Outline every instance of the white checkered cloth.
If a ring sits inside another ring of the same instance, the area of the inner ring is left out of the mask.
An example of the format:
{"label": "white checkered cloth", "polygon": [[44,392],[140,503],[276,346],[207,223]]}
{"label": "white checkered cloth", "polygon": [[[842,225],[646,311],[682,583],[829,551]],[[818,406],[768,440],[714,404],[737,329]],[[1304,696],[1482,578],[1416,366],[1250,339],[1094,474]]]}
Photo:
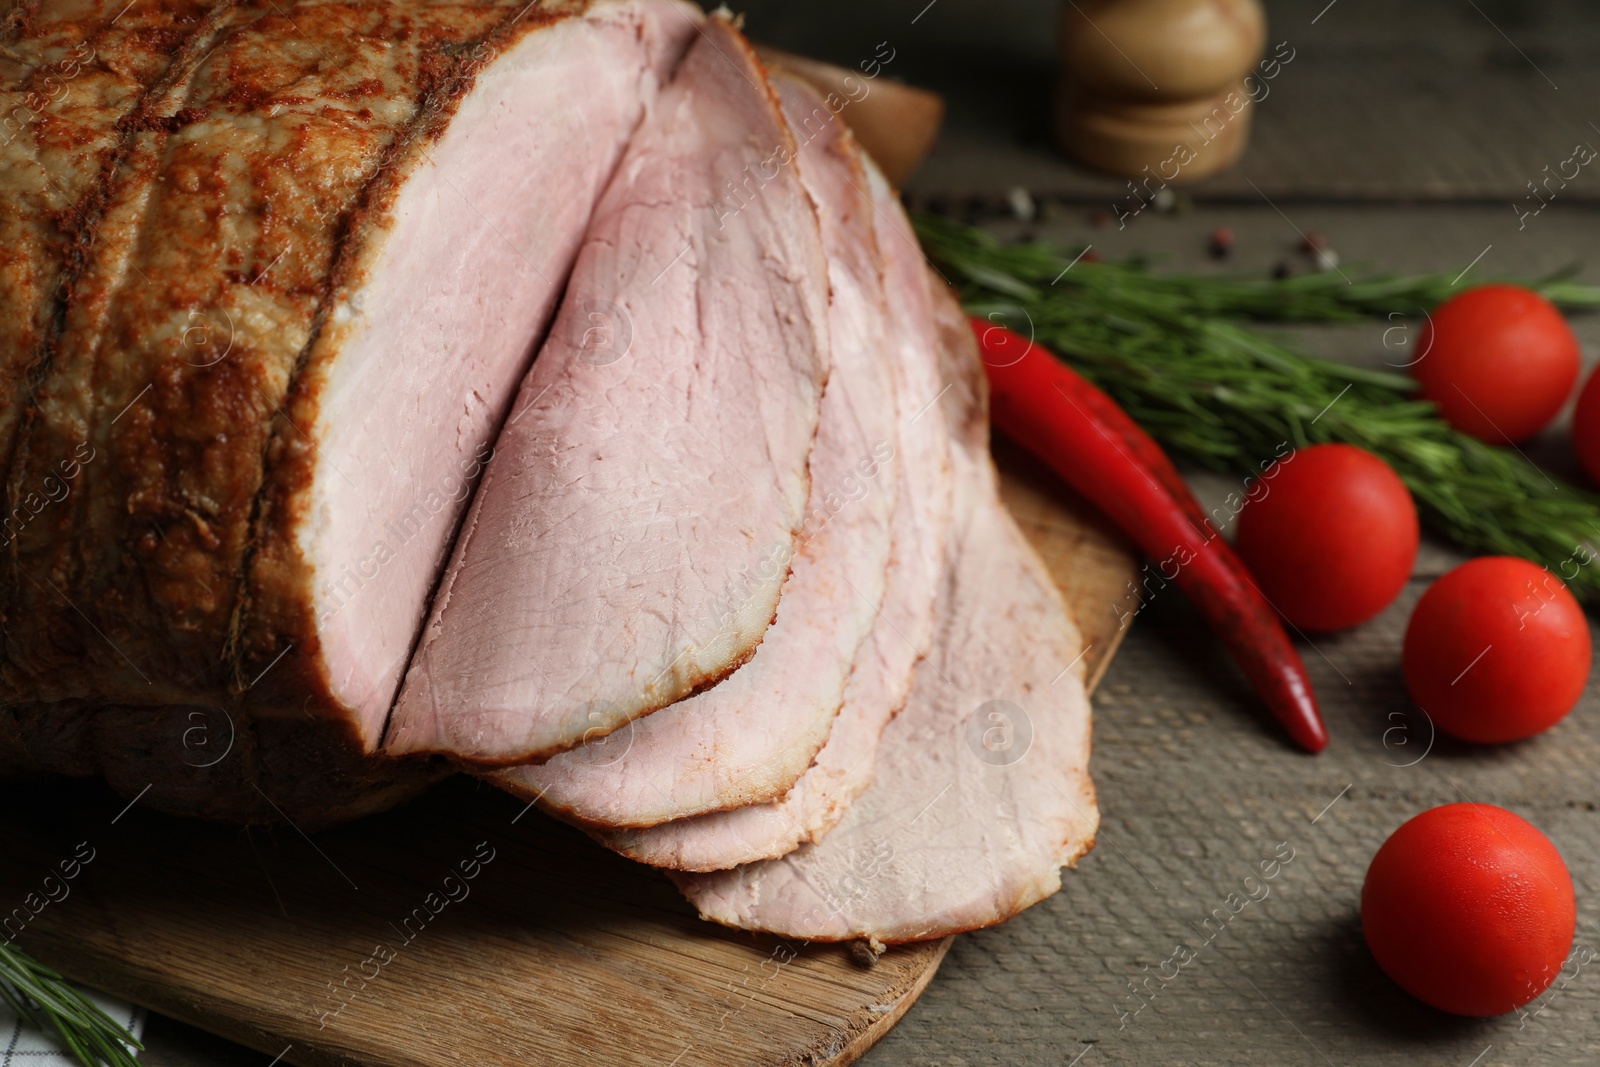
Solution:
{"label": "white checkered cloth", "polygon": [[[60,1043],[53,1031],[43,1031],[23,1022],[10,1007],[0,1001],[0,1052],[0,1067],[78,1067],[78,1062]],[[142,1037],[146,1015],[144,1010],[96,991],[78,987],[83,994],[114,1020],[123,1024],[136,1040]]]}

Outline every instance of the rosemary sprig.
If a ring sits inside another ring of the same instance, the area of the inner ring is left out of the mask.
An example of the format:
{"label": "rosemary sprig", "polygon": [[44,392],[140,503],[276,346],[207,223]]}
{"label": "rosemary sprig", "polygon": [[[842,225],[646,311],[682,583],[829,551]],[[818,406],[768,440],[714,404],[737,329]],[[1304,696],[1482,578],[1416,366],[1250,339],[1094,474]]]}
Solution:
{"label": "rosemary sprig", "polygon": [[144,1047],[124,1029],[64,980],[61,975],[42,965],[9,942],[0,942],[0,998],[24,1019],[39,1029],[54,1030],[66,1047],[84,1067],[139,1067],[133,1051]]}
{"label": "rosemary sprig", "polygon": [[[1366,448],[1384,458],[1409,486],[1427,525],[1469,550],[1527,557],[1556,572],[1584,601],[1600,605],[1600,571],[1581,550],[1600,546],[1600,496],[1551,476],[1509,449],[1492,447],[1450,428],[1430,404],[1414,399],[1410,377],[1313,359],[1242,321],[1335,322],[1430,309],[1452,292],[1450,275],[1368,275],[1348,283],[1336,274],[1310,274],[1284,279],[1155,275],[1142,262],[1079,263],[1063,275],[1072,257],[1042,243],[1003,245],[989,234],[937,217],[919,216],[916,227],[929,256],[958,284],[967,310],[1027,331],[1111,395],[1170,452],[1216,469],[1256,476],[1285,441],[1294,448],[1336,440]],[[1566,308],[1600,308],[1600,288],[1573,284],[1564,273],[1533,284]]]}

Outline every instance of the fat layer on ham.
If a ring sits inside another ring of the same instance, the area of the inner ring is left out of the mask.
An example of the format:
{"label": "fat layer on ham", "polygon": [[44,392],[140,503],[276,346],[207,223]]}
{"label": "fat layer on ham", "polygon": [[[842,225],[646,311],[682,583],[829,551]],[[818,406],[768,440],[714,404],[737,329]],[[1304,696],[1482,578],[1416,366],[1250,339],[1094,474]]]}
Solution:
{"label": "fat layer on ham", "polygon": [[750,661],[718,685],[631,724],[604,739],[555,756],[546,763],[499,773],[496,781],[570,820],[598,826],[646,827],[705,813],[773,801],[790,791],[823,746],[841,709],[848,681],[862,669],[856,653],[877,617],[884,597],[897,483],[895,395],[880,251],[875,240],[867,182],[852,136],[808,85],[778,75],[774,81],[786,120],[800,147],[795,166],[818,209],[830,280],[829,328],[833,363],[810,461],[811,495],[795,561],[781,595],[776,619]]}
{"label": "fat layer on ham", "polygon": [[388,753],[445,752],[463,761],[494,765],[532,761],[594,739],[720,680],[750,657],[774,618],[809,496],[808,462],[828,370],[827,270],[814,211],[792,166],[769,177],[750,162],[796,149],[749,45],[723,20],[710,21],[636,135],[598,206],[550,336],[520,392],[458,542],[392,716],[385,744]]}
{"label": "fat layer on ham", "polygon": [[803,842],[821,840],[868,785],[882,730],[905,703],[916,661],[926,653],[932,637],[934,600],[942,581],[951,505],[949,430],[939,399],[944,389],[922,255],[911,234],[911,226],[886,180],[870,161],[866,161],[878,247],[884,258],[890,344],[886,354],[894,369],[898,407],[898,498],[892,524],[892,552],[884,604],[856,657],[839,715],[816,761],[781,800],[676,821],[647,829],[595,834],[599,841],[631,858],[658,866],[691,871],[717,870],[784,855]]}
{"label": "fat layer on ham", "polygon": [[934,938],[999,922],[1058,890],[1062,865],[1071,865],[1091,847],[1099,818],[1088,772],[1089,712],[1080,660],[1081,640],[1052,579],[1000,501],[996,476],[980,434],[963,433],[953,449],[956,473],[955,528],[933,649],[918,667],[907,706],[884,731],[871,784],[826,837],[784,856],[722,872],[671,875],[703,917],[729,925],[819,941],[873,937],[887,943]]}

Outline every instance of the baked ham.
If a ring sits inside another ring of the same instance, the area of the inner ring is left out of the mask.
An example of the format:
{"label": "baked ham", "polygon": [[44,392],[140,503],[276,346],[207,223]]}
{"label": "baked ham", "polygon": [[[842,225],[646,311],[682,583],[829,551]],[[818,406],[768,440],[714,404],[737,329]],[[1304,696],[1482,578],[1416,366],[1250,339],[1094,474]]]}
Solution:
{"label": "baked ham", "polygon": [[841,102],[764,70],[732,24],[676,0],[297,2],[74,1],[0,6],[0,189],[0,390],[0,774],[101,774],[123,794],[172,812],[309,829],[389,807],[457,768],[528,795],[622,853],[664,868],[708,920],[805,939],[915,940],[999,921],[1055,890],[1096,829],[1079,637],[1049,576],[998,500],[976,346],[946,286],[928,273],[896,196],[840,124]]}
{"label": "baked ham", "polygon": [[[9,65],[7,115],[32,114],[0,155],[3,310],[25,328],[6,337],[4,569],[0,576],[2,765],[124,776],[121,751],[163,750],[147,803],[234,819],[331,821],[394,802],[398,780],[435,775],[424,760],[405,766],[362,758],[376,745],[458,520],[560,294],[596,203],[633,132],[697,31],[701,15],[674,0],[568,2],[216,4],[145,0],[139,4],[12,5],[0,64]],[[189,773],[184,739],[196,707],[217,720],[209,735],[235,737],[234,773]],[[252,782],[247,763],[290,764],[297,789],[274,809]],[[79,42],[92,52],[64,95],[41,98]]]}

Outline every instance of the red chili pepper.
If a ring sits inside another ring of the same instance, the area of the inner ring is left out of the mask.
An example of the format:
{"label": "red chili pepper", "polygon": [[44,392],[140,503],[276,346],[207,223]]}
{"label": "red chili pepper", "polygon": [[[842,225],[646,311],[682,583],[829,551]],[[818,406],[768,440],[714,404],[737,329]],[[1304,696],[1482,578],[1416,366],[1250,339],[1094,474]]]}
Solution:
{"label": "red chili pepper", "polygon": [[1046,463],[1064,480],[1102,510],[1186,593],[1292,739],[1311,753],[1324,749],[1328,739],[1305,669],[1278,616],[1254,584],[1242,562],[1210,526],[1200,506],[1165,453],[1115,402],[1041,347],[1003,327],[975,317],[970,322],[980,344],[990,385],[994,424]]}

